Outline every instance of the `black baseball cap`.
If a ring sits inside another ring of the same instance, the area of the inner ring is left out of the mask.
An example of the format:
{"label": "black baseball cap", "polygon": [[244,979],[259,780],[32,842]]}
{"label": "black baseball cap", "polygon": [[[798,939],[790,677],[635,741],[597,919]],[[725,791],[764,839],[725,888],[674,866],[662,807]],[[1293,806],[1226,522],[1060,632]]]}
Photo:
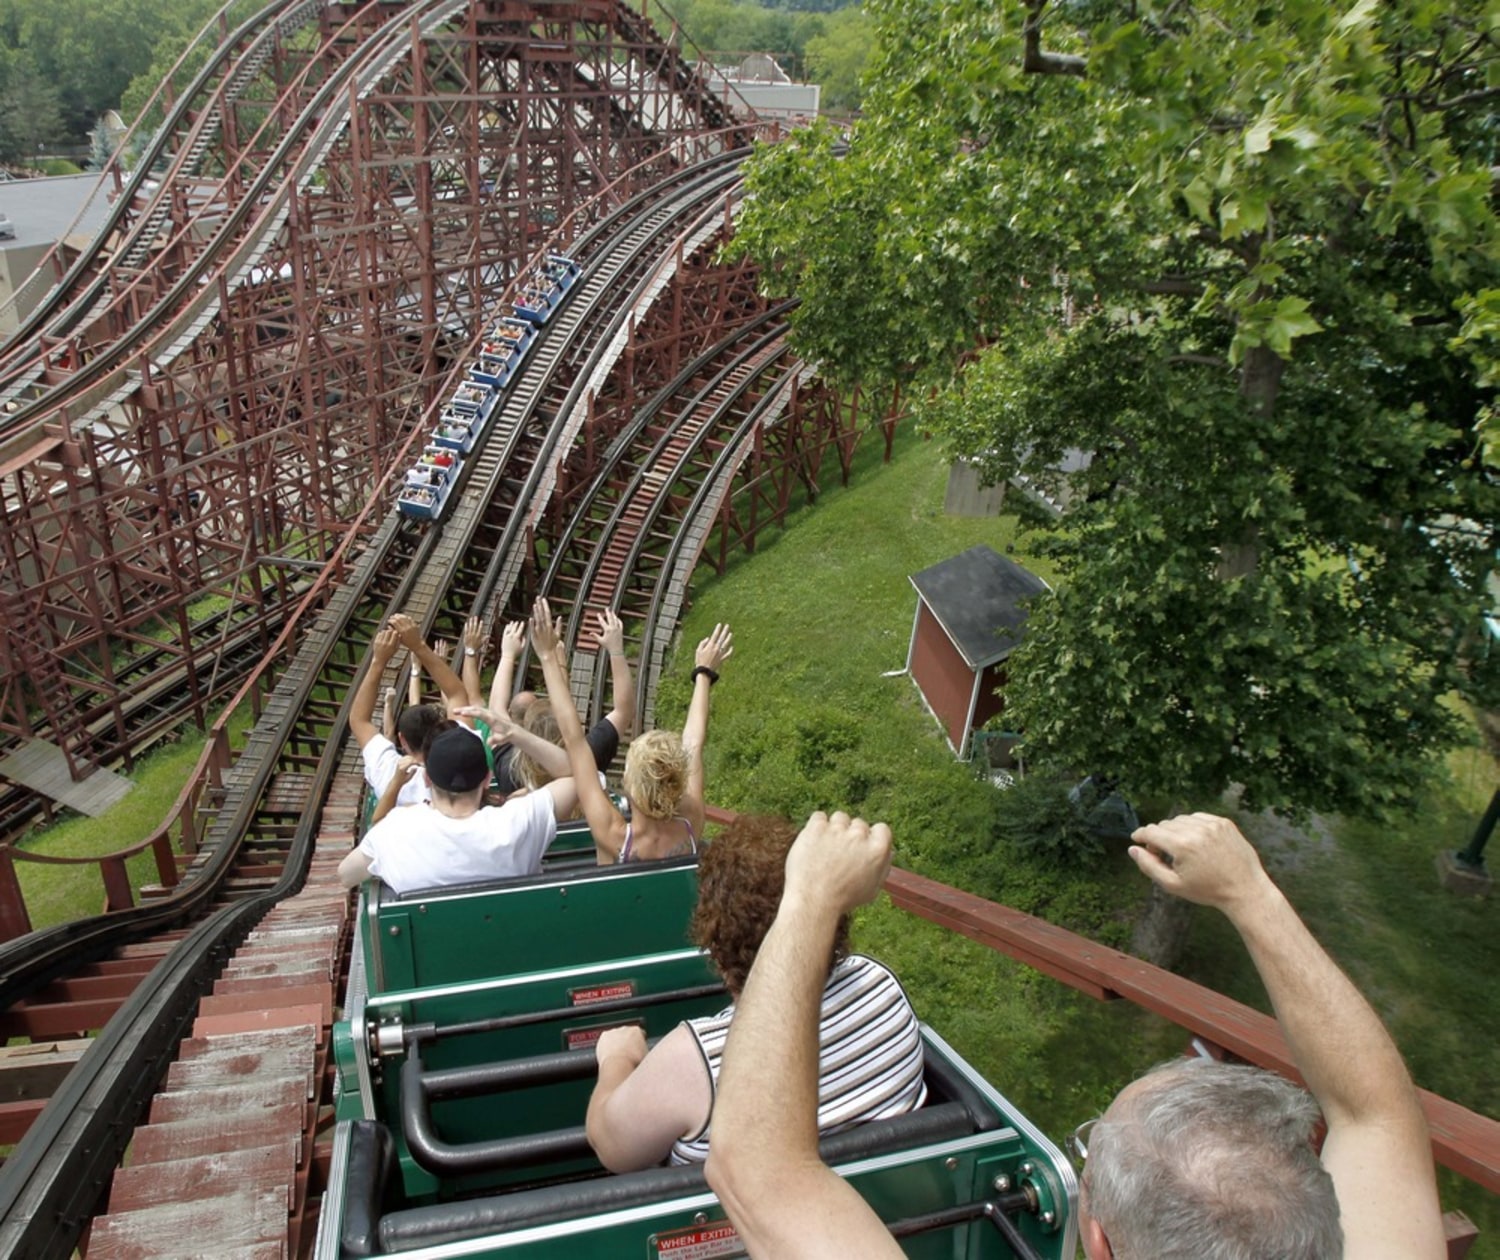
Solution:
{"label": "black baseball cap", "polygon": [[473,730],[460,726],[442,732],[433,740],[425,760],[426,773],[433,787],[453,793],[472,791],[490,778],[490,768],[485,753],[483,740]]}

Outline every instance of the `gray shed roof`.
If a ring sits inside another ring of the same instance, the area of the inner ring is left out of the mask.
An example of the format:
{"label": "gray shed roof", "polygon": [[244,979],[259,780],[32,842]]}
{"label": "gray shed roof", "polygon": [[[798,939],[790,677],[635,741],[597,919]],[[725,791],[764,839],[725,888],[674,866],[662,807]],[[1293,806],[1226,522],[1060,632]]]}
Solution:
{"label": "gray shed roof", "polygon": [[912,583],[970,667],[976,671],[1004,659],[1020,643],[1028,613],[1026,601],[1050,588],[1040,578],[985,545],[979,545],[909,577]]}

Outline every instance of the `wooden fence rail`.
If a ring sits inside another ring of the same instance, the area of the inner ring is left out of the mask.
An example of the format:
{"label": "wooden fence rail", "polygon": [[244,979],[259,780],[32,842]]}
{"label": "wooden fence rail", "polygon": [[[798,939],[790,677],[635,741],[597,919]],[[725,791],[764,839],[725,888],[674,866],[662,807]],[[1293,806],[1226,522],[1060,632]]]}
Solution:
{"label": "wooden fence rail", "polygon": [[[1236,1057],[1301,1082],[1284,1037],[1273,1018],[1172,973],[1018,911],[906,871],[893,868],[884,886],[896,906],[1023,962],[1049,976],[1103,1001],[1123,998],[1149,1010]],[[1500,1121],[1476,1113],[1429,1091],[1419,1090],[1437,1162],[1494,1193],[1500,1193]]]}

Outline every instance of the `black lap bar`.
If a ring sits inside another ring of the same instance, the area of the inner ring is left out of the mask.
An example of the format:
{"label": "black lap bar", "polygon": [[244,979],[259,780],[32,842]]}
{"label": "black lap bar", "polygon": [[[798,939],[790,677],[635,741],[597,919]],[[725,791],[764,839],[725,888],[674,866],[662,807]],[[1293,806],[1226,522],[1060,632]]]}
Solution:
{"label": "black lap bar", "polygon": [[[386,1214],[379,1226],[381,1244],[386,1252],[404,1251],[609,1212],[708,1191],[701,1164],[693,1164],[604,1177],[453,1203],[433,1205]],[[893,1118],[870,1122],[821,1139],[820,1150],[825,1162],[841,1163],[968,1136],[975,1130],[966,1108],[957,1102],[930,1106]]]}
{"label": "black lap bar", "polygon": [[[445,1142],[432,1124],[432,1101],[478,1096],[593,1077],[598,1068],[593,1048],[448,1069],[423,1070],[419,1051],[413,1046],[403,1067],[401,1081],[402,1128],[413,1159],[426,1170],[442,1177],[486,1172],[583,1157],[591,1154],[581,1127],[457,1145]],[[965,1108],[973,1131],[988,1132],[1004,1124],[982,1095],[940,1056],[928,1054],[924,1071],[931,1103],[953,1102]]]}
{"label": "black lap bar", "polygon": [[594,1050],[589,1049],[519,1060],[425,1073],[418,1055],[411,1052],[401,1071],[401,1106],[403,1131],[413,1160],[434,1174],[451,1176],[520,1167],[588,1156],[591,1152],[582,1126],[549,1132],[454,1145],[443,1141],[431,1123],[430,1100],[437,1098],[457,1098],[585,1078],[597,1072]]}

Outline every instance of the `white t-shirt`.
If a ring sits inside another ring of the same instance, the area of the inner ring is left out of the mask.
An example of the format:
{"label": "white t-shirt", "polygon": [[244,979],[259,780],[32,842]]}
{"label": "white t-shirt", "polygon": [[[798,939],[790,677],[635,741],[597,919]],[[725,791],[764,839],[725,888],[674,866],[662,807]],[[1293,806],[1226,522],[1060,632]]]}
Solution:
{"label": "white t-shirt", "polygon": [[496,807],[485,807],[465,818],[450,818],[428,804],[395,810],[366,833],[358,848],[370,861],[369,872],[397,892],[536,873],[547,848],[557,833],[552,794],[541,790]]}
{"label": "white t-shirt", "polygon": [[[396,773],[401,754],[395,745],[386,736],[376,733],[361,749],[365,780],[377,798],[382,795]],[[430,795],[425,776],[418,768],[400,788],[396,803],[397,807],[429,803]]]}

